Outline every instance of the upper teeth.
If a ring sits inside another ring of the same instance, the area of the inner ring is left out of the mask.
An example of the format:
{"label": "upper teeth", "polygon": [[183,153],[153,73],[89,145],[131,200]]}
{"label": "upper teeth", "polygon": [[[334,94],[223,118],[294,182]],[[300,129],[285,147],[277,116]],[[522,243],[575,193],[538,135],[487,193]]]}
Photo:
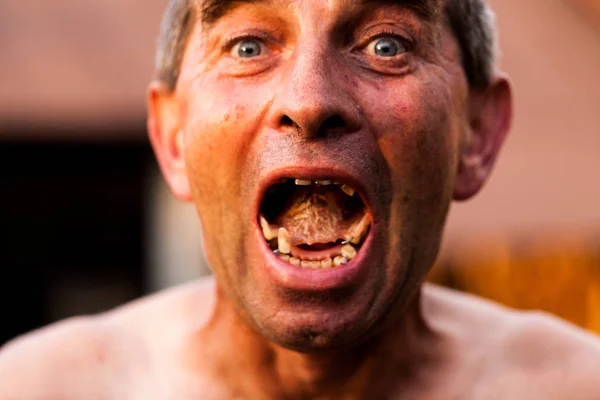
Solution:
{"label": "upper teeth", "polygon": [[[321,186],[337,185],[345,193],[350,196],[352,196],[356,193],[355,189],[348,185],[335,180],[329,179],[320,179],[316,180],[304,179],[294,179],[295,185],[302,186],[316,185]],[[277,183],[286,183],[288,179],[284,178],[278,181]]]}
{"label": "upper teeth", "polygon": [[353,196],[355,194],[355,190],[349,186],[347,185],[342,185],[341,188],[342,192],[343,191],[350,196]]}
{"label": "upper teeth", "polygon": [[265,218],[265,217],[261,215],[259,221],[260,219],[260,223],[263,233],[264,237],[268,240],[272,240],[278,236],[277,232],[274,232],[271,228],[268,222]]}

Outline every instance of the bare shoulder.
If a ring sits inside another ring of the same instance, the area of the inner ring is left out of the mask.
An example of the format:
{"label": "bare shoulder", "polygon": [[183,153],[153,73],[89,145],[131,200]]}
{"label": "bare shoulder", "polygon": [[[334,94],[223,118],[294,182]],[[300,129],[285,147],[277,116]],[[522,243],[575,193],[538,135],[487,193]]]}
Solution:
{"label": "bare shoulder", "polygon": [[503,391],[510,389],[514,398],[530,399],[543,398],[548,399],[559,398],[600,399],[600,338],[594,334],[575,326],[548,313],[537,311],[517,311],[478,297],[428,284],[424,291],[427,299],[425,303],[429,311],[434,329],[453,339],[462,354],[470,353],[469,360],[476,360],[472,367],[481,372],[482,381],[488,389],[500,385]]}
{"label": "bare shoulder", "polygon": [[[106,366],[111,332],[93,318],[87,317],[78,317],[63,321],[16,339],[4,346],[0,351],[0,400],[22,399],[75,398],[85,390],[92,390],[103,384],[99,374],[91,380],[90,372],[101,371]],[[73,381],[83,383],[74,385]]]}
{"label": "bare shoulder", "polygon": [[214,280],[211,276],[196,281],[181,285],[165,291],[136,300],[103,315],[107,322],[146,335],[152,335],[157,333],[157,327],[162,327],[167,322],[171,323],[171,331],[184,330],[193,325],[196,328],[209,318],[213,310],[214,294]]}
{"label": "bare shoulder", "polygon": [[69,399],[74,398],[99,399],[124,398],[119,395],[121,387],[118,381],[122,377],[142,373],[147,367],[156,343],[164,343],[168,338],[161,337],[167,332],[159,327],[170,326],[168,333],[172,335],[187,328],[187,324],[199,324],[198,319],[208,318],[211,295],[211,281],[199,281],[140,299],[101,315],[71,318],[30,333],[10,342],[0,349],[0,400],[35,399]]}
{"label": "bare shoulder", "polygon": [[463,337],[470,342],[474,339],[471,334],[477,332],[477,337],[486,342],[498,340],[501,335],[505,334],[510,325],[514,323],[515,312],[510,309],[499,304],[476,296],[431,284],[426,284],[423,289],[422,304],[424,314],[434,330],[441,332],[446,336],[460,341]]}
{"label": "bare shoulder", "polygon": [[523,372],[523,377],[531,383],[535,382],[546,387],[555,397],[548,396],[548,398],[563,398],[596,399],[600,398],[600,338],[596,335],[548,313],[538,311],[517,312],[513,317],[515,322],[508,331],[504,340],[502,348],[502,363],[508,372],[517,368]]}

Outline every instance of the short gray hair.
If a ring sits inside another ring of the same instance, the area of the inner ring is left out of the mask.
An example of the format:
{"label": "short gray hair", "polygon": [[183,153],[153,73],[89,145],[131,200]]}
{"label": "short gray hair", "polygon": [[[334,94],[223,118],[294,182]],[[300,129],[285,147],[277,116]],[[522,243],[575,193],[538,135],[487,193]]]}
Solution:
{"label": "short gray hair", "polygon": [[[444,11],[447,22],[453,33],[460,47],[463,68],[470,87],[475,89],[487,87],[491,82],[496,64],[497,44],[496,30],[493,13],[485,0],[445,0]],[[155,70],[155,78],[171,91],[175,89],[180,73],[182,61],[190,34],[197,19],[199,11],[196,0],[170,0],[163,18],[158,43]]]}
{"label": "short gray hair", "polygon": [[497,32],[494,15],[488,4],[483,0],[446,0],[445,7],[445,14],[448,23],[459,45],[461,53],[463,68],[469,84],[473,88],[486,88],[491,82],[497,60]]}
{"label": "short gray hair", "polygon": [[163,16],[159,34],[155,64],[155,79],[162,83],[170,91],[174,91],[179,77],[184,54],[191,32],[196,21],[198,12],[196,4],[196,0],[169,0],[166,11]]}

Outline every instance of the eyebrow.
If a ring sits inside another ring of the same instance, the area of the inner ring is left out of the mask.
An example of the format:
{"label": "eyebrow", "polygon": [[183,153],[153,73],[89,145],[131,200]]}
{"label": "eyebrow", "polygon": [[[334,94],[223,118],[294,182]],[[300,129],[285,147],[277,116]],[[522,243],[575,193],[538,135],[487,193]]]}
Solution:
{"label": "eyebrow", "polygon": [[217,20],[221,18],[235,6],[244,3],[264,3],[269,1],[267,0],[203,0],[201,3],[201,21],[203,25],[209,25],[214,24]]}
{"label": "eyebrow", "polygon": [[[201,0],[201,21],[203,25],[208,26],[214,23],[221,18],[237,5],[244,3],[267,3],[272,2],[269,0]],[[397,5],[409,8],[426,20],[433,20],[437,15],[443,0],[359,0],[365,5],[370,3],[377,4],[386,4]]]}
{"label": "eyebrow", "polygon": [[446,1],[442,0],[380,0],[379,2],[383,3],[392,4],[403,6],[408,8],[414,11],[418,15],[428,21],[434,20],[437,17],[442,5]]}

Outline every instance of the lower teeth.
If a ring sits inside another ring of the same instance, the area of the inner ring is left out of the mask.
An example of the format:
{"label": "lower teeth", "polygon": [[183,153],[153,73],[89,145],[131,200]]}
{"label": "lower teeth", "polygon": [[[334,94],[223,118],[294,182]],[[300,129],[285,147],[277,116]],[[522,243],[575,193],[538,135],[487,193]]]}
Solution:
{"label": "lower teeth", "polygon": [[347,244],[341,248],[341,254],[333,258],[327,258],[319,261],[311,260],[304,260],[291,256],[290,254],[286,254],[279,250],[274,250],[274,252],[281,260],[290,264],[296,266],[308,269],[328,269],[345,265],[349,263],[357,254],[357,250],[351,245]]}
{"label": "lower teeth", "polygon": [[342,256],[338,256],[334,258],[333,262],[333,266],[341,266],[346,264],[350,261],[345,257]]}
{"label": "lower teeth", "polygon": [[343,246],[341,250],[341,256],[342,256],[349,260],[355,258],[357,253],[355,248],[352,245],[348,244],[344,246]]}
{"label": "lower teeth", "polygon": [[[340,254],[320,260],[316,260],[312,259],[306,260],[301,259],[292,255],[292,248],[289,231],[282,227],[275,231],[276,233],[269,242],[271,248],[276,256],[277,256],[283,261],[295,266],[308,269],[328,269],[343,266],[347,264],[357,256],[357,250],[352,240],[344,240],[340,239],[342,246],[340,250]],[[266,224],[263,224],[263,231],[264,229]],[[264,239],[267,239],[266,234]]]}

